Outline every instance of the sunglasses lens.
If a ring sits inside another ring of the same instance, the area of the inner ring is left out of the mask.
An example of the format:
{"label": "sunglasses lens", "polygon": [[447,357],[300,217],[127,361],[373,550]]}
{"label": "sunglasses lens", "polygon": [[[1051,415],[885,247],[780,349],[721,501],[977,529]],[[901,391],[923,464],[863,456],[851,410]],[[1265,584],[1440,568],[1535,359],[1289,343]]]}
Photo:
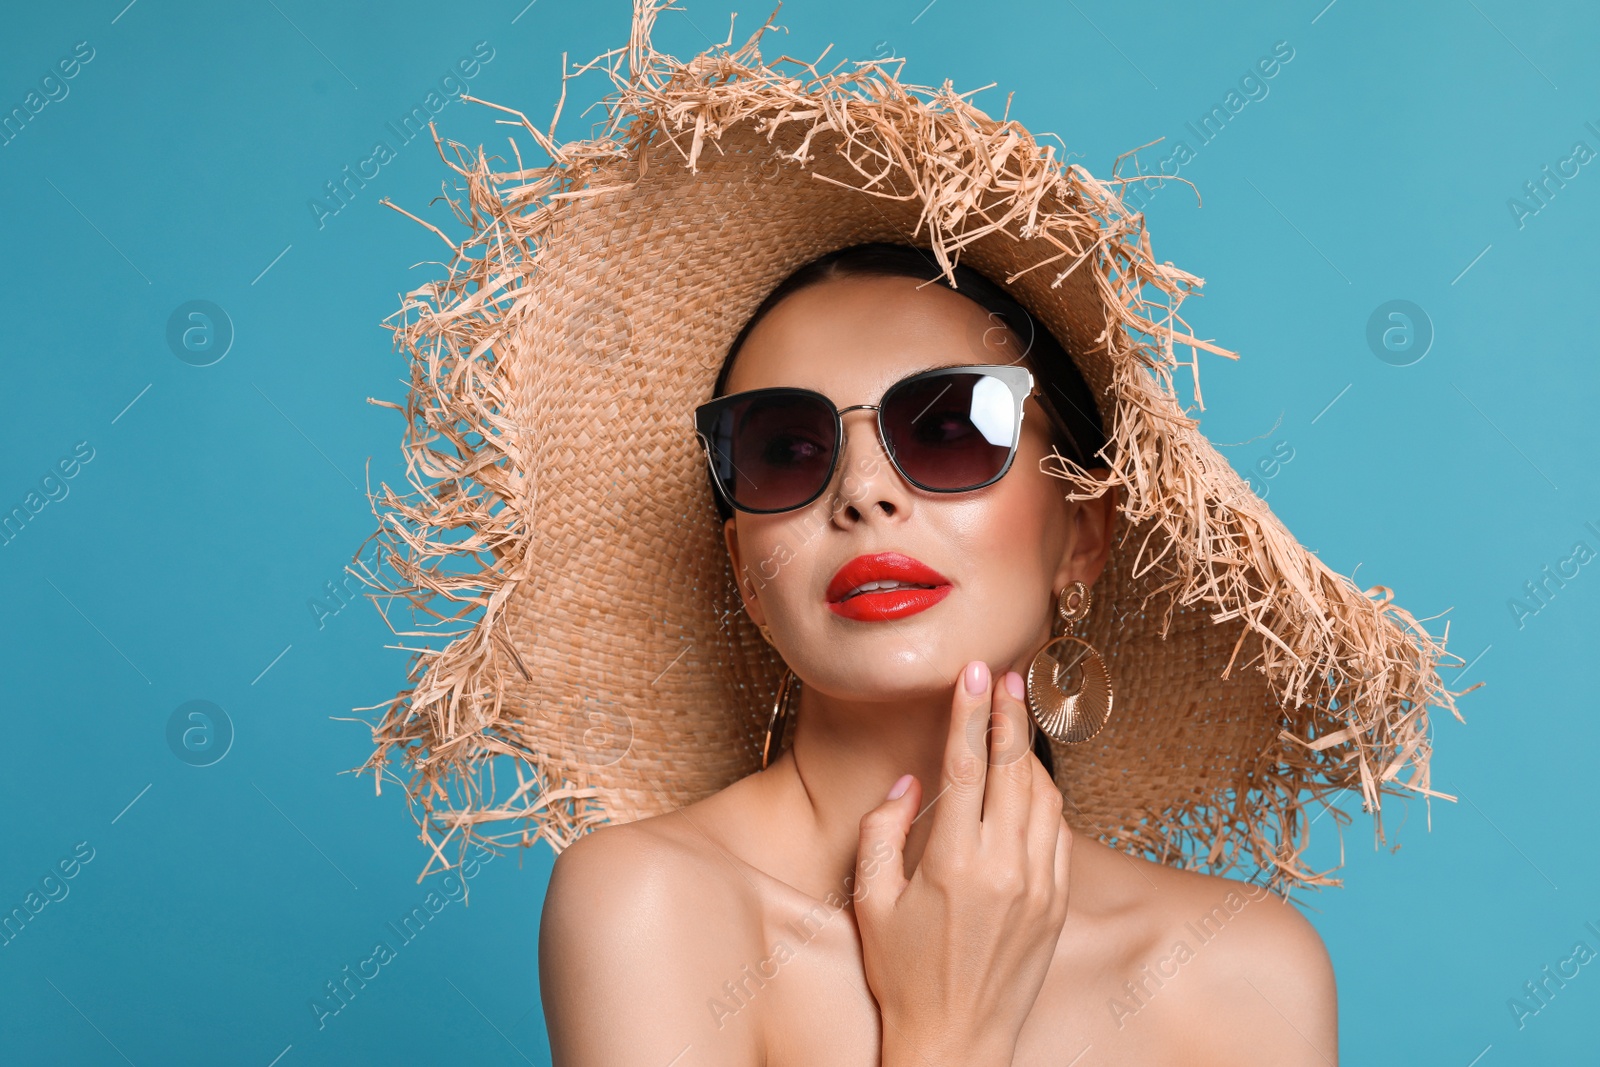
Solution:
{"label": "sunglasses lens", "polygon": [[744,509],[771,513],[801,506],[819,493],[825,485],[832,468],[837,443],[834,410],[817,397],[792,394],[756,395],[722,406],[710,430],[713,470],[725,494]]}
{"label": "sunglasses lens", "polygon": [[1018,426],[1016,399],[1002,378],[979,372],[958,372],[914,379],[891,389],[882,402],[883,428],[893,457],[905,476],[923,488],[936,491],[957,491],[979,487],[996,479],[1005,468],[1016,441]]}

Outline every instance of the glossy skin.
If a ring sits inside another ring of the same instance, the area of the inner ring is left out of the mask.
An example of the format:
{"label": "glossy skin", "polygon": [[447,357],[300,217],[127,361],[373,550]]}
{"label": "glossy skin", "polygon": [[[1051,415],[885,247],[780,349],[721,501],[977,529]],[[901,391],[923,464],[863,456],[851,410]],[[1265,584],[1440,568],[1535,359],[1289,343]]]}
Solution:
{"label": "glossy skin", "polygon": [[[1335,1064],[1336,1000],[1332,967],[1318,934],[1293,906],[1251,885],[1132,859],[1064,825],[1062,796],[1029,750],[1026,708],[1006,690],[1048,637],[1054,592],[1076,579],[1093,586],[1109,554],[1114,500],[1063,502],[1064,483],[1038,470],[1049,448],[1044,413],[1029,399],[1015,465],[998,483],[969,494],[927,494],[902,481],[884,456],[870,410],[845,414],[846,446],[833,484],[811,508],[783,515],[735,515],[724,531],[747,609],[804,683],[791,747],[767,769],[669,815],[596,830],[558,857],[541,926],[541,981],[554,1061],[560,1067],[734,1065],[856,1065]],[[730,376],[728,392],[785,384],[819,390],[841,406],[875,402],[890,383],[925,366],[1014,361],[1015,353],[977,305],[949,290],[904,278],[854,277],[826,281],[789,296],[751,332]],[[942,572],[956,588],[936,606],[902,620],[863,623],[828,611],[823,591],[841,564],[859,554],[899,550]],[[898,800],[884,798],[904,773],[916,776]]]}

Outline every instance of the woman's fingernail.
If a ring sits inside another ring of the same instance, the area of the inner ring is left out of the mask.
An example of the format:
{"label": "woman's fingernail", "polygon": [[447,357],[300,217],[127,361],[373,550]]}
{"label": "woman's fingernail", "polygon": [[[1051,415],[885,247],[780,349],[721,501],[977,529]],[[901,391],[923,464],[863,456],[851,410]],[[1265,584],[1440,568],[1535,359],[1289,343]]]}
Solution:
{"label": "woman's fingernail", "polygon": [[981,695],[988,689],[989,681],[989,670],[986,663],[980,660],[975,660],[968,664],[964,671],[965,685],[967,692],[971,695]]}
{"label": "woman's fingernail", "polygon": [[1004,684],[1007,691],[1012,697],[1020,701],[1024,698],[1025,693],[1023,679],[1016,671],[1008,671],[1004,677]]}
{"label": "woman's fingernail", "polygon": [[892,800],[900,798],[907,790],[912,780],[912,775],[908,773],[897,779],[888,794],[887,799]]}

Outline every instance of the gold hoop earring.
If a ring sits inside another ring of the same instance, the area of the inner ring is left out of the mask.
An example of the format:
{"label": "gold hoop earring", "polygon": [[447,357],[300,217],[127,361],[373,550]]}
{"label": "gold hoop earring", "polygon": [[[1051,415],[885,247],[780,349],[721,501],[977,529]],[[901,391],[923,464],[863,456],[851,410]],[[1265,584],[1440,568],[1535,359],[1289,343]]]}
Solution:
{"label": "gold hoop earring", "polygon": [[801,682],[791,669],[787,668],[774,701],[762,750],[761,765],[763,770],[767,768],[771,759],[782,745],[783,738],[793,714],[793,709]]}
{"label": "gold hoop earring", "polygon": [[[1038,651],[1028,670],[1026,692],[1028,709],[1038,727],[1055,741],[1072,745],[1090,740],[1106,725],[1112,711],[1113,693],[1106,665],[1098,651],[1089,643],[1069,633],[1072,623],[1088,615],[1091,598],[1087,585],[1076,580],[1060,592],[1056,603],[1057,619],[1052,629],[1053,637]],[[1070,691],[1062,685],[1063,672],[1077,683]]]}

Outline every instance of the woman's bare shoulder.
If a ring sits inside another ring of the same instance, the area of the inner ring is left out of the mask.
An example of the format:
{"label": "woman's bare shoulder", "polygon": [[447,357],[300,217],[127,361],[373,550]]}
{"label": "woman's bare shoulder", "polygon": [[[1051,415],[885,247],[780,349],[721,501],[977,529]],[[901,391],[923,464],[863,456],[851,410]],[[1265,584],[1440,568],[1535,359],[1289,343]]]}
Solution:
{"label": "woman's bare shoulder", "polygon": [[[672,1062],[687,1045],[703,1046],[711,1019],[704,1005],[759,943],[759,924],[725,868],[718,870],[715,854],[677,824],[676,813],[630,823],[601,826],[558,854],[545,899],[539,938],[539,966],[546,1019],[556,1063]],[[752,1016],[721,1036],[708,1063],[750,1063],[756,1043]]]}
{"label": "woman's bare shoulder", "polygon": [[1075,844],[1074,867],[1082,861],[1087,873],[1085,903],[1149,934],[1156,944],[1166,944],[1176,937],[1218,948],[1214,954],[1236,964],[1317,969],[1327,964],[1327,951],[1314,927],[1291,902],[1260,884],[1178,868],[1124,854],[1096,840],[1080,840],[1081,852]]}
{"label": "woman's bare shoulder", "polygon": [[1186,1032],[1206,1034],[1215,1040],[1216,1061],[1238,1064],[1258,1062],[1324,1064],[1336,1061],[1337,999],[1333,965],[1321,936],[1296,905],[1260,884],[1136,860],[1154,891],[1143,896],[1141,923],[1151,931],[1158,950],[1153,968],[1158,978],[1165,975],[1160,987]]}
{"label": "woman's bare shoulder", "polygon": [[1258,883],[1191,871],[1163,868],[1173,888],[1164,911],[1166,920],[1208,945],[1216,944],[1219,954],[1244,975],[1275,981],[1297,973],[1306,978],[1324,970],[1331,982],[1332,973],[1327,950],[1318,932],[1297,906],[1279,894]]}
{"label": "woman's bare shoulder", "polygon": [[667,935],[678,925],[697,932],[705,929],[700,921],[708,911],[733,919],[749,907],[734,881],[727,878],[713,846],[694,832],[681,811],[625,823],[601,825],[557,855],[545,901],[545,921],[564,929],[593,920],[612,930],[647,921]]}

